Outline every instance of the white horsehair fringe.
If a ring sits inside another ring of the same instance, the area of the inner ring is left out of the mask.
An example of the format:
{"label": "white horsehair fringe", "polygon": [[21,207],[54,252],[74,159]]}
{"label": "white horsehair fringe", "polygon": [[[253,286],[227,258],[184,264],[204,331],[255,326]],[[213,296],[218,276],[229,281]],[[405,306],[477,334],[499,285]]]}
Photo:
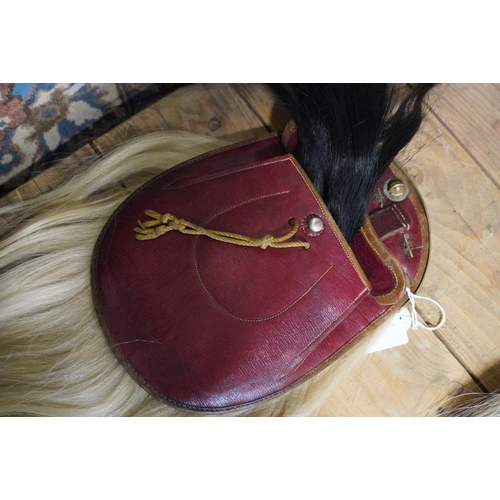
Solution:
{"label": "white horsehair fringe", "polygon": [[[131,378],[114,355],[102,331],[93,306],[90,277],[91,255],[100,231],[116,208],[136,189],[166,169],[227,144],[214,139],[184,132],[165,132],[142,137],[130,142],[79,172],[62,185],[36,198],[0,208],[0,216],[8,226],[0,245],[0,415],[75,416],[200,416],[167,405],[150,395]],[[334,396],[339,382],[365,355],[370,344],[377,337],[369,335],[328,368],[278,398],[226,415],[231,416],[308,416],[322,414],[335,415],[342,407],[342,401]]]}

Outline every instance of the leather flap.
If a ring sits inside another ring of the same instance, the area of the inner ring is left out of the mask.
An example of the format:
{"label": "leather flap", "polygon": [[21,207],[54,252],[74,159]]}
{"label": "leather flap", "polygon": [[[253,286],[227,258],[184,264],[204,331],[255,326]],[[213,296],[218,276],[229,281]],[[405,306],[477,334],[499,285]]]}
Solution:
{"label": "leather flap", "polygon": [[[195,411],[216,412],[234,410],[277,395],[314,373],[341,354],[346,347],[382,321],[385,313],[402,304],[401,288],[408,276],[413,286],[419,285],[427,253],[419,253],[417,259],[401,266],[400,236],[392,221],[378,220],[378,227],[389,227],[391,235],[383,244],[368,220],[350,248],[321,199],[294,157],[286,152],[278,137],[273,135],[197,158],[164,173],[147,183],[130,196],[112,215],[98,239],[93,255],[93,287],[95,307],[105,334],[116,355],[140,385],[167,403]],[[172,214],[208,232],[227,232],[260,241],[271,236],[278,239],[290,232],[290,219],[298,221],[298,230],[289,241],[306,243],[308,248],[267,248],[239,246],[215,240],[205,234],[186,234],[173,230],[151,240],[139,241],[134,230],[148,209],[160,214]],[[413,241],[420,242],[425,232],[417,199],[411,197],[404,209],[411,220]],[[394,275],[399,285],[392,286]]]}
{"label": "leather flap", "polygon": [[[111,217],[96,246],[94,271],[96,305],[111,344],[142,384],[168,401],[196,409],[232,407],[265,397],[281,389],[284,376],[295,369],[369,292],[367,279],[326,208],[293,156],[286,154],[270,159],[235,166],[228,162],[221,164],[217,156],[165,173],[137,191]],[[309,242],[310,248],[256,248],[231,245],[203,236],[192,236],[173,231],[151,241],[136,241],[134,229],[146,210],[172,214],[210,230],[223,230],[259,238],[267,234],[281,236],[289,231],[289,219],[297,219],[300,227],[293,240]],[[322,220],[325,230],[311,236],[307,221],[312,215]]]}

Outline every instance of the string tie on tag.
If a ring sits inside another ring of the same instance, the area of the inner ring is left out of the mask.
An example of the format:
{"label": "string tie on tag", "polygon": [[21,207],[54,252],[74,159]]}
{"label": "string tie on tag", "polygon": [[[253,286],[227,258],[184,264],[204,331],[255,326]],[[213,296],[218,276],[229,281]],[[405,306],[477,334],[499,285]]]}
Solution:
{"label": "string tie on tag", "polygon": [[[435,330],[443,326],[446,319],[446,315],[443,307],[436,301],[430,298],[413,294],[411,290],[407,286],[406,290],[411,306],[411,322],[412,330],[416,330],[419,326],[424,328],[428,330]],[[430,325],[424,324],[419,321],[417,317],[417,313],[415,303],[415,299],[425,300],[430,302],[434,304],[439,308],[441,315],[441,319],[437,325]]]}

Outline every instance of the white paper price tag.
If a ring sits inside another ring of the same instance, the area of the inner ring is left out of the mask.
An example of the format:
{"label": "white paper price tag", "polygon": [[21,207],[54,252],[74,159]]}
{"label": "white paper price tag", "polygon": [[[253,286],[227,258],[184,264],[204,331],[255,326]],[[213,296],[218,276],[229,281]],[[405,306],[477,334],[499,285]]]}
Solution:
{"label": "white paper price tag", "polygon": [[403,307],[387,321],[378,327],[378,328],[374,335],[378,337],[368,351],[368,353],[375,352],[405,344],[408,342],[408,337],[407,332],[410,328],[412,323],[411,312],[405,307]]}

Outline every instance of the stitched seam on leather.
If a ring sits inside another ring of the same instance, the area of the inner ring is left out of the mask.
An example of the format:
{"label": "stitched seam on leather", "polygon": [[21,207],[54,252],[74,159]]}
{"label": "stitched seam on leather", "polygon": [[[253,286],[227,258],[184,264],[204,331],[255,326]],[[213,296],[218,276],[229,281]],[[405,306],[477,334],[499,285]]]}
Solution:
{"label": "stitched seam on leather", "polygon": [[[176,169],[180,166],[187,167],[197,163],[201,160],[216,156],[229,150],[235,149],[252,144],[277,137],[277,133],[270,133],[259,137],[255,137],[235,144],[231,144],[217,148],[182,162],[173,168]],[[166,185],[169,186],[178,180],[189,178],[196,178],[198,174],[190,175],[183,176]],[[212,173],[217,173],[229,169],[230,165]],[[162,176],[167,173],[169,169],[168,169],[157,177]]]}
{"label": "stitched seam on leather", "polygon": [[[367,288],[359,293],[357,297],[338,314],[332,322],[315,337],[302,349],[300,353],[295,356],[286,366],[281,372],[277,380],[278,381],[287,375],[294,373],[306,360],[309,355],[311,355],[318,346],[314,348],[308,353],[307,352],[313,345],[323,334],[331,328],[333,324],[337,322],[348,309],[352,307],[367,291]],[[300,360],[301,357],[307,353],[307,356]],[[299,360],[295,366],[294,363],[298,360]]]}
{"label": "stitched seam on leather", "polygon": [[[269,317],[257,319],[249,319],[241,318],[227,311],[212,295],[205,285],[201,277],[197,263],[196,256],[196,248],[199,236],[198,236],[193,247],[193,260],[197,276],[204,290],[218,307],[227,314],[235,319],[246,322],[263,322],[274,318],[284,313],[292,307],[313,289],[334,266],[332,265],[300,296],[283,310]],[[218,216],[230,211],[241,206],[252,202],[271,197],[290,193],[290,191],[284,191],[247,200],[224,210],[216,214],[203,224],[207,225],[209,223]]]}
{"label": "stitched seam on leather", "polygon": [[283,314],[292,307],[296,304],[310,292],[325,276],[335,265],[331,265],[308,289],[294,301],[281,311],[273,315],[264,318],[254,319],[247,319],[239,317],[233,314],[228,311],[217,301],[206,287],[202,280],[197,264],[195,255],[196,243],[193,248],[193,258],[196,272],[199,280],[206,293],[207,293],[216,305],[224,312],[235,319],[246,322],[262,322],[270,320],[275,318]]}
{"label": "stitched seam on leather", "polygon": [[262,196],[250,199],[230,207],[219,212],[214,215],[209,219],[203,223],[205,225],[209,223],[214,219],[221,215],[237,208],[246,204],[263,199],[272,197],[284,194],[290,194],[290,191],[286,190],[288,191],[283,191],[266,195],[262,195]]}
{"label": "stitched seam on leather", "polygon": [[[324,363],[328,361],[329,357],[309,372],[288,386],[259,399],[225,407],[202,407],[191,404],[183,403],[168,396],[148,383],[130,364],[125,357],[119,361],[125,365],[126,370],[141,381],[139,385],[143,384],[143,388],[147,387],[150,393],[158,397],[164,401],[172,404],[180,408],[184,408],[191,411],[208,414],[213,414],[230,412],[257,404],[260,404],[276,397],[290,390],[300,384],[304,377],[318,373],[318,368]],[[379,319],[383,314],[389,314],[398,307],[402,307],[407,301],[400,304],[397,303],[391,306],[380,314],[374,321]],[[365,327],[359,334],[366,330]]]}
{"label": "stitched seam on leather", "polygon": [[399,216],[400,220],[403,222],[403,226],[406,228],[404,229],[408,229],[410,226],[403,214],[399,208],[399,207],[393,205],[390,207],[398,213],[395,215]]}
{"label": "stitched seam on leather", "polygon": [[[175,179],[165,186],[164,186],[160,189],[164,190],[168,190],[169,187],[176,183],[185,179],[195,179],[201,176],[198,172],[197,174],[187,175],[182,176]],[[231,169],[231,164],[227,165],[224,165],[221,169],[217,170],[211,172],[211,174],[204,174],[207,175],[216,175]],[[172,189],[177,189],[185,186],[181,186]]]}
{"label": "stitched seam on leather", "polygon": [[364,228],[361,228],[361,233],[362,233],[365,240],[371,248],[376,254],[379,258],[382,263],[393,275],[396,281],[396,283],[393,289],[389,292],[385,294],[381,295],[377,295],[376,297],[380,297],[380,298],[389,296],[390,295],[395,291],[398,286],[399,282],[398,278],[395,272],[386,264],[385,263],[382,257],[369,240],[368,237],[365,232]]}
{"label": "stitched seam on leather", "polygon": [[316,237],[320,236],[323,233],[324,229],[324,228],[314,234],[308,234],[314,232],[310,230],[308,233],[307,228],[308,230],[307,220],[309,216],[307,216],[303,219],[302,224],[302,228],[305,234],[310,237]]}
{"label": "stitched seam on leather", "polygon": [[[239,170],[222,173],[206,179],[181,186],[175,187],[170,188],[171,185],[179,180],[184,179],[182,178],[177,179],[170,184],[160,189],[165,190],[170,190],[179,189],[199,184],[206,182],[226,176],[233,175],[237,173],[258,168],[275,163],[279,163],[280,162],[285,161],[289,158],[282,158],[284,159],[269,161],[271,162],[262,163],[248,167],[239,169]],[[188,176],[184,178],[189,178]]]}
{"label": "stitched seam on leather", "polygon": [[334,235],[338,240],[343,251],[351,263],[352,267],[360,279],[361,282],[365,289],[368,289],[364,283],[364,280],[356,268],[355,264],[352,260],[350,256],[345,249],[344,246],[340,240],[334,229],[323,210],[315,194],[312,190],[309,184],[305,178],[295,162],[294,158],[290,156],[289,158],[292,163],[295,167],[297,171],[301,176],[309,190],[313,196],[330,227]]}
{"label": "stitched seam on leather", "polygon": [[[247,322],[255,322],[264,321],[271,318],[266,318],[258,320],[251,320],[240,318],[234,315],[225,309],[213,296],[207,288],[204,283],[201,277],[197,263],[196,254],[196,250],[197,244],[199,240],[199,236],[197,236],[194,243],[193,248],[193,261],[198,279],[202,286],[205,291],[216,305],[223,311],[232,317],[239,320]],[[204,223],[204,225],[208,224],[214,219],[219,216],[243,205],[264,199],[284,194],[289,194],[291,191],[283,191],[250,199],[230,207],[226,209],[221,211],[214,215]]]}

